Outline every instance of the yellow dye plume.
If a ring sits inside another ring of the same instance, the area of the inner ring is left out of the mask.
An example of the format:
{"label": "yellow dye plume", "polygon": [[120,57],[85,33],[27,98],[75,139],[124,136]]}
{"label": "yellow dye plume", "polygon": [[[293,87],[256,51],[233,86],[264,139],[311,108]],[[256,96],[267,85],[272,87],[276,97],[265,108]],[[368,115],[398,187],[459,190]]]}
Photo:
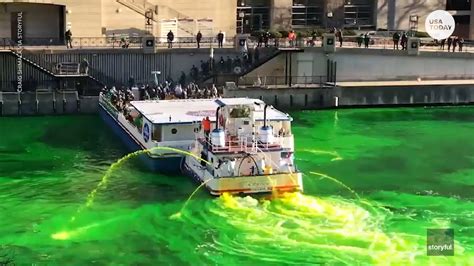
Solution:
{"label": "yellow dye plume", "polygon": [[178,153],[191,156],[197,159],[197,160],[205,162],[207,164],[211,165],[211,163],[190,152],[184,151],[179,149],[168,147],[154,147],[150,149],[136,151],[125,156],[120,159],[114,163],[109,167],[99,183],[94,190],[89,193],[86,199],[86,203],[80,207],[78,209],[73,217],[71,217],[70,222],[75,221],[77,215],[81,213],[85,209],[91,206],[94,202],[97,192],[101,189],[106,187],[108,180],[116,168],[120,167],[126,161],[141,154],[150,153],[153,151],[158,150],[172,151]]}

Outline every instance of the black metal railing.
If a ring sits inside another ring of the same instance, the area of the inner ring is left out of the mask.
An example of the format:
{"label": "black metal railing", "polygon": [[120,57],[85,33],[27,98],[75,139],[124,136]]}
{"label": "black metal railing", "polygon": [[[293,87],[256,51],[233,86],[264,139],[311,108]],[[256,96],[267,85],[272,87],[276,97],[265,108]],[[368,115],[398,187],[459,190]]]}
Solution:
{"label": "black metal railing", "polygon": [[[136,36],[129,36],[125,37],[117,36],[107,36],[105,37],[73,37],[71,43],[73,48],[80,49],[94,48],[121,49],[143,49],[144,39],[150,37]],[[313,38],[308,36],[304,38],[299,38],[295,41],[291,42],[286,38],[274,38],[268,41],[268,47],[291,48],[322,47],[322,37]],[[49,48],[66,46],[66,41],[56,38],[26,38],[23,42],[23,47],[45,47]],[[390,37],[371,36],[369,48],[392,50],[394,49],[393,39]],[[176,37],[172,43],[172,48],[197,48],[196,37]],[[440,43],[430,38],[420,38],[420,50],[425,51],[442,51]],[[343,48],[353,48],[364,47],[364,45],[358,46],[358,36],[347,36],[343,38]],[[216,37],[203,37],[200,43],[200,48],[218,47],[218,42]],[[0,48],[7,49],[13,49],[17,47],[16,41],[10,38],[0,38]],[[152,37],[155,42],[155,47],[160,48],[168,48],[168,40],[164,37]],[[474,41],[466,40],[463,45],[463,52],[474,52]],[[248,40],[247,47],[252,48],[259,45],[258,38],[251,36]],[[235,38],[225,38],[223,46],[227,48],[235,47]],[[446,43],[444,51],[448,51]],[[460,50],[458,45],[455,52]],[[339,41],[335,43],[339,48]],[[400,50],[402,45],[399,45]]]}
{"label": "black metal railing", "polygon": [[252,76],[254,77],[241,77],[237,79],[237,85],[241,87],[292,87],[296,88],[307,87],[320,87],[327,86],[327,76],[266,76],[258,77]]}
{"label": "black metal railing", "polygon": [[[71,41],[72,47],[77,49],[96,48],[129,49],[143,49],[144,39],[149,39],[150,37],[133,36],[127,37],[119,37],[108,36],[106,37],[73,37]],[[50,38],[25,38],[23,45],[25,47],[43,46],[45,47],[66,46],[66,41],[61,41],[60,39]],[[173,48],[197,48],[197,42],[195,37],[178,37],[173,40],[172,45]],[[213,37],[203,37],[200,42],[200,48],[208,48],[212,47],[217,48],[218,44],[217,38]],[[0,46],[4,49],[12,49],[17,47],[16,42],[10,38],[0,38]],[[159,48],[168,48],[168,42],[166,38],[158,37],[153,37],[155,44],[155,46]],[[234,47],[234,38],[226,38],[223,43],[223,47],[229,48],[230,47]]]}

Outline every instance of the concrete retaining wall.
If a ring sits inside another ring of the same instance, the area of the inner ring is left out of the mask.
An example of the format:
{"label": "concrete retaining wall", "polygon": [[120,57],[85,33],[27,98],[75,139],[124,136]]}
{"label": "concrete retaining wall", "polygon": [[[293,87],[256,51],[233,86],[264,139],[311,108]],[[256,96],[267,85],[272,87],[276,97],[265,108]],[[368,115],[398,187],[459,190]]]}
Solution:
{"label": "concrete retaining wall", "polygon": [[[291,75],[300,77],[321,76],[327,76],[327,63],[328,59],[337,62],[337,81],[364,81],[387,80],[415,80],[419,77],[423,79],[459,79],[474,78],[474,53],[453,53],[433,51],[423,51],[418,55],[408,55],[407,51],[395,50],[352,48],[337,49],[335,53],[326,54],[321,47],[308,47],[301,53],[294,53],[292,63]],[[283,53],[270,62],[257,68],[246,76],[250,77],[279,76],[284,76],[285,70],[285,54]]]}
{"label": "concrete retaining wall", "polygon": [[282,88],[274,89],[252,88],[245,89],[239,89],[235,90],[229,89],[224,89],[224,97],[245,97],[261,99],[267,103],[284,110],[312,109],[332,107],[335,95],[335,90],[332,88]]}
{"label": "concrete retaining wall", "polygon": [[98,96],[78,97],[77,93],[73,91],[66,91],[62,92],[42,92],[10,93],[0,92],[0,116],[33,115],[73,114],[89,114],[96,113],[98,109]]}
{"label": "concrete retaining wall", "polygon": [[338,100],[339,106],[369,106],[392,105],[439,105],[462,104],[469,104],[474,103],[474,86],[466,85],[460,85],[458,86],[418,86],[414,88],[401,87],[361,87],[339,88],[335,89]]}

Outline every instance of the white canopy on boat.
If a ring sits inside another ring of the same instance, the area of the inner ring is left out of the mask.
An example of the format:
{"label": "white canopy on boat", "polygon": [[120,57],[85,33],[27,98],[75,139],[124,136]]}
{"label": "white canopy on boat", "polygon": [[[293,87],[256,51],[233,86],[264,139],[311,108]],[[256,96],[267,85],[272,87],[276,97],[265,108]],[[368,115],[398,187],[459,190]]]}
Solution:
{"label": "white canopy on boat", "polygon": [[[255,108],[254,118],[258,121],[263,121],[265,104],[262,100],[247,98],[222,98],[220,99],[194,99],[172,100],[162,100],[132,101],[131,105],[148,120],[154,124],[186,124],[200,122],[206,117],[215,123],[216,117],[216,111],[218,107],[228,105],[249,105],[253,104]],[[291,117],[287,114],[273,108],[267,108],[267,121],[292,121]]]}

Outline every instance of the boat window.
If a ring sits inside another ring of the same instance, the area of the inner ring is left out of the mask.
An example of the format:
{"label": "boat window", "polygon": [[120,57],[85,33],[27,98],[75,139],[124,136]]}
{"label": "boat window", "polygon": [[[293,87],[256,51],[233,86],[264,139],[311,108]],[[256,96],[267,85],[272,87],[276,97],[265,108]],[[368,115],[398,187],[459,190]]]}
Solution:
{"label": "boat window", "polygon": [[155,125],[153,127],[153,131],[152,140],[159,142],[162,141],[161,130],[161,126]]}
{"label": "boat window", "polygon": [[176,134],[177,133],[177,129],[175,128],[174,127],[171,131],[172,134]]}
{"label": "boat window", "polygon": [[233,108],[230,113],[230,117],[233,118],[246,118],[250,116],[250,108],[248,107],[239,107],[237,108]]}

